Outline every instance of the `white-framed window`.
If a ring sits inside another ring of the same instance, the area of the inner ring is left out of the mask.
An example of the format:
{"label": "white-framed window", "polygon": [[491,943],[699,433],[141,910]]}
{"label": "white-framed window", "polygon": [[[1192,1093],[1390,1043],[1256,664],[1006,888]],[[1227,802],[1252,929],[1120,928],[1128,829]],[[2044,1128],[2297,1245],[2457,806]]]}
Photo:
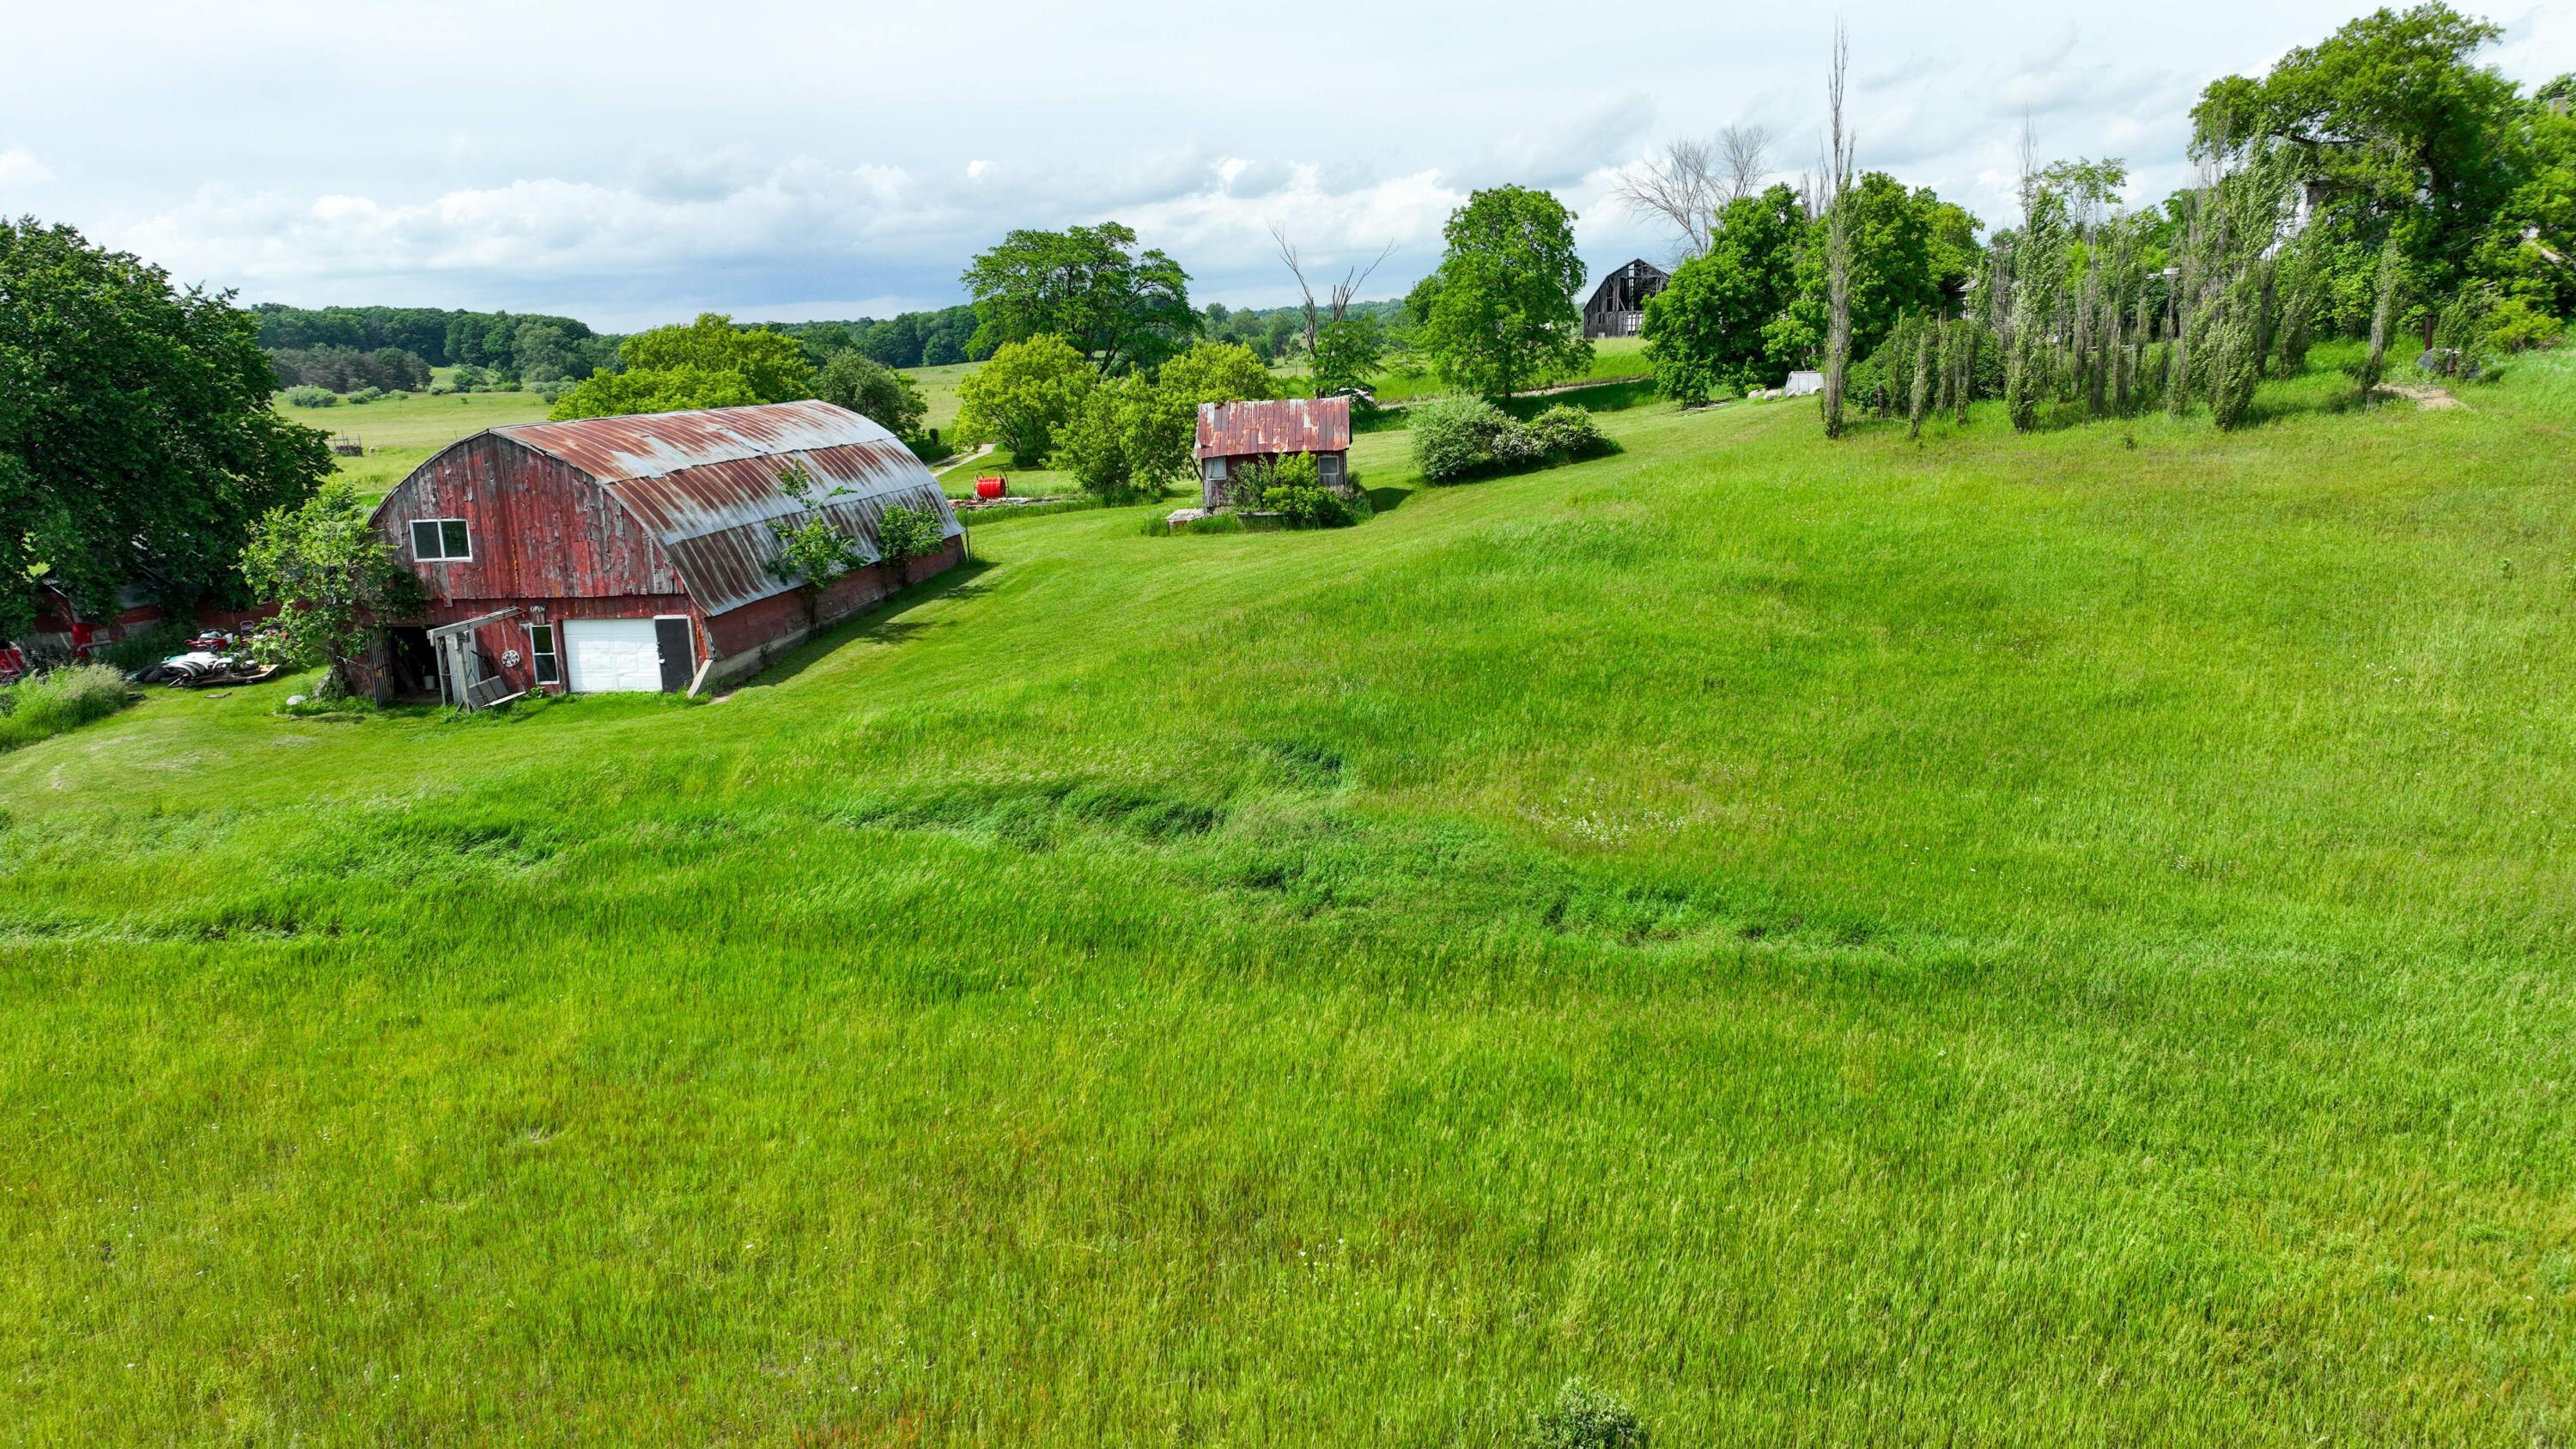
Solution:
{"label": "white-framed window", "polygon": [[413,520],[410,525],[414,559],[425,562],[471,561],[472,556],[470,534],[466,520],[459,518]]}
{"label": "white-framed window", "polygon": [[1205,461],[1205,477],[1212,481],[1223,481],[1228,477],[1227,460],[1222,457],[1212,457]]}
{"label": "white-framed window", "polygon": [[532,623],[528,625],[529,651],[534,680],[538,685],[552,685],[560,682],[559,660],[554,626],[549,623]]}
{"label": "white-framed window", "polygon": [[1328,484],[1337,484],[1342,480],[1344,459],[1339,455],[1329,453],[1318,456],[1319,481]]}

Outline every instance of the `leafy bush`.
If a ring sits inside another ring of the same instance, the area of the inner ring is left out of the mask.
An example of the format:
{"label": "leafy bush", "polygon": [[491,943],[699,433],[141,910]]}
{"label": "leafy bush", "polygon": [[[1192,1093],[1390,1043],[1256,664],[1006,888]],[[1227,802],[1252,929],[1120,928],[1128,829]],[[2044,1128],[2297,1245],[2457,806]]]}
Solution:
{"label": "leafy bush", "polygon": [[1414,459],[1426,482],[1451,483],[1483,475],[1559,465],[1617,451],[1586,410],[1563,404],[1549,407],[1524,424],[1491,405],[1471,398],[1446,398],[1415,406],[1412,426]]}
{"label": "leafy bush", "polygon": [[1628,1404],[1606,1392],[1593,1390],[1578,1379],[1566,1382],[1553,1406],[1534,1415],[1522,1441],[1526,1449],[1648,1449],[1651,1435]]}
{"label": "leafy bush", "polygon": [[369,386],[352,393],[345,400],[352,405],[363,405],[380,399],[387,395],[383,389]]}
{"label": "leafy bush", "polygon": [[45,672],[16,685],[0,689],[0,751],[17,748],[113,714],[128,704],[128,687],[118,670],[97,664],[82,664]]}
{"label": "leafy bush", "polygon": [[1269,487],[1261,496],[1264,509],[1278,514],[1292,527],[1345,527],[1357,521],[1349,504],[1338,492],[1311,484]]}
{"label": "leafy bush", "polygon": [[1270,470],[1272,486],[1293,489],[1314,488],[1320,486],[1320,469],[1316,458],[1311,454],[1285,454],[1274,461]]}
{"label": "leafy bush", "polygon": [[1470,396],[1436,398],[1409,408],[1412,453],[1417,470],[1426,481],[1439,484],[1460,481],[1490,470],[1494,463],[1494,437],[1511,423],[1507,416],[1491,404]]}
{"label": "leafy bush", "polygon": [[2495,352],[2510,353],[2555,346],[2564,338],[2565,322],[2545,310],[2533,308],[2525,299],[2514,298],[2497,305],[2487,316],[2486,346]]}
{"label": "leafy bush", "polygon": [[895,505],[886,509],[879,519],[878,534],[880,561],[885,567],[890,589],[900,589],[906,582],[905,567],[910,561],[936,552],[945,543],[944,530],[938,513],[934,510]]}
{"label": "leafy bush", "polygon": [[333,406],[341,402],[339,395],[319,386],[305,384],[287,388],[283,396],[291,406],[314,408]]}
{"label": "leafy bush", "polygon": [[1605,454],[1613,450],[1609,440],[1602,434],[1588,411],[1568,405],[1557,405],[1542,412],[1523,426],[1535,441],[1538,453],[1551,463],[1579,460]]}

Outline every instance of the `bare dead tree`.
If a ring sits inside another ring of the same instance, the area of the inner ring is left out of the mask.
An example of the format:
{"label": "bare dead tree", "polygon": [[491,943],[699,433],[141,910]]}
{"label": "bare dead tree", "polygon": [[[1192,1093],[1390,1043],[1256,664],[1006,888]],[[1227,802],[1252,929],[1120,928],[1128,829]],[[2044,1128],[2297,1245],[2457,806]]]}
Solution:
{"label": "bare dead tree", "polygon": [[1662,159],[1649,159],[1623,171],[1613,194],[1633,215],[1657,217],[1673,226],[1681,235],[1680,260],[1686,261],[1708,252],[1715,212],[1726,198],[1717,156],[1709,142],[1684,138],[1667,143]]}
{"label": "bare dead tree", "polygon": [[1756,195],[1770,170],[1768,153],[1770,138],[1767,128],[1758,124],[1731,124],[1721,130],[1716,139],[1718,166],[1723,182],[1720,204]]}
{"label": "bare dead tree", "polygon": [[1851,293],[1853,247],[1848,206],[1843,203],[1851,187],[1856,139],[1846,118],[1848,46],[1846,31],[1838,19],[1835,27],[1832,58],[1828,81],[1828,136],[1820,177],[1826,211],[1829,320],[1822,405],[1827,438],[1839,438],[1845,429],[1844,398],[1852,342]]}
{"label": "bare dead tree", "polygon": [[1270,229],[1285,264],[1291,272],[1301,291],[1305,342],[1309,358],[1313,356],[1321,326],[1343,321],[1360,288],[1368,278],[1397,248],[1392,241],[1364,267],[1354,266],[1346,269],[1344,278],[1328,287],[1326,303],[1320,305],[1303,271],[1300,254],[1288,238],[1284,227],[1274,223]]}

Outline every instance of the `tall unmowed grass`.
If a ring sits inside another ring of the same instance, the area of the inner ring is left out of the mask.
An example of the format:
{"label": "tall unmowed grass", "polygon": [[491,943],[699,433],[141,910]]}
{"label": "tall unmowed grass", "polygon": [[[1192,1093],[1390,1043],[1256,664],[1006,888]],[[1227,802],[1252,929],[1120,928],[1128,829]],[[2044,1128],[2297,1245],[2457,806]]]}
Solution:
{"label": "tall unmowed grass", "polygon": [[41,672],[15,685],[0,687],[0,752],[18,748],[114,714],[129,703],[129,686],[116,670],[100,665],[80,664]]}
{"label": "tall unmowed grass", "polygon": [[1364,529],[1143,538],[1153,508],[1103,508],[977,531],[977,558],[714,703],[588,696],[521,713],[280,717],[272,690],[168,697],[98,733],[0,756],[0,1421],[29,1442],[1468,1443],[1651,1433],[1653,1443],[2563,1444],[2576,1437],[2576,726],[2576,499],[2560,442],[2574,410],[2519,369],[2451,411],[2356,407],[2330,371],[2268,385],[2247,430],[2161,416],[2015,437],[1999,411],[1822,443],[1812,404],[1603,414],[1619,455],[1457,488],[1411,488],[1401,431],[1355,443],[1381,512]]}

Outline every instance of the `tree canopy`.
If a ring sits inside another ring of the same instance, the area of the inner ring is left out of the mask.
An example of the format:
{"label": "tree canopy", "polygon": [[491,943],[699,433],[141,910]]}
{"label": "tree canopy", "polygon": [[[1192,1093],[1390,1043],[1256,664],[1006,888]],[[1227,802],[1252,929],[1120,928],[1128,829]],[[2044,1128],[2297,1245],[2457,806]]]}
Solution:
{"label": "tree canopy", "polygon": [[1057,431],[1073,417],[1095,384],[1096,375],[1080,353],[1061,338],[1049,335],[1007,344],[959,384],[960,410],[955,428],[961,438],[995,442],[1010,450],[1023,467],[1037,465],[1053,451]]}
{"label": "tree canopy", "polygon": [[1785,367],[1773,363],[1767,331],[1797,297],[1799,259],[1810,226],[1799,198],[1787,185],[1774,185],[1764,192],[1732,201],[1719,211],[1708,252],[1682,264],[1663,291],[1648,300],[1642,330],[1660,391],[1685,402],[1705,402],[1712,396],[1778,380]]}
{"label": "tree canopy", "polygon": [[916,383],[857,350],[835,353],[818,374],[816,394],[820,399],[857,412],[909,442],[920,435],[926,415],[926,403]]}
{"label": "tree canopy", "polygon": [[2524,101],[2513,82],[2473,58],[2503,34],[2498,26],[2465,16],[2437,0],[2402,11],[2387,8],[2353,21],[2317,45],[2292,49],[2261,79],[2233,75],[2210,84],[2193,112],[2195,152],[2224,161],[2259,143],[2287,147],[2299,173],[2319,191],[2328,240],[2350,240],[2351,265],[2374,266],[2381,243],[2394,232],[2416,294],[2447,294],[2470,275],[2479,246],[2536,162],[2528,120],[2537,103]]}
{"label": "tree canopy", "polygon": [[1573,214],[1548,192],[1509,185],[1476,192],[1450,216],[1443,233],[1447,248],[1439,268],[1418,292],[1426,316],[1421,339],[1445,380],[1489,396],[1509,396],[1527,386],[1582,368],[1591,356],[1575,298],[1586,277],[1572,235]]}
{"label": "tree canopy", "polygon": [[815,396],[815,378],[796,339],[768,329],[736,327],[728,317],[708,312],[689,324],[675,324],[631,335],[619,345],[624,372],[593,374],[562,395],[548,416],[562,420],[803,400]]}
{"label": "tree canopy", "polygon": [[[1949,296],[1967,281],[1976,261],[1975,218],[1955,204],[1943,202],[1928,188],[1908,189],[1884,172],[1862,174],[1836,205],[1849,209],[1852,241],[1851,312],[1853,355],[1864,356],[1889,334],[1904,314],[1931,315],[1949,310]],[[1807,230],[1796,263],[1796,299],[1769,327],[1766,345],[1771,361],[1783,370],[1807,362],[1823,346],[1826,329],[1828,271],[1822,226]]]}
{"label": "tree canopy", "polygon": [[1060,337],[1100,371],[1151,370],[1194,338],[1202,320],[1187,300],[1188,273],[1157,248],[1138,251],[1135,231],[1111,221],[1095,227],[1077,226],[1062,232],[1016,229],[999,245],[978,256],[962,275],[980,322],[974,344],[987,351],[1040,336]]}
{"label": "tree canopy", "polygon": [[0,638],[23,633],[33,617],[33,578],[61,587],[85,613],[111,615],[122,587],[139,584],[166,605],[191,609],[208,597],[238,597],[243,583],[235,565],[255,519],[303,500],[333,469],[323,435],[275,415],[269,402],[276,383],[253,316],[230,305],[230,294],[174,288],[163,270],[90,244],[77,230],[25,220],[0,223]]}

